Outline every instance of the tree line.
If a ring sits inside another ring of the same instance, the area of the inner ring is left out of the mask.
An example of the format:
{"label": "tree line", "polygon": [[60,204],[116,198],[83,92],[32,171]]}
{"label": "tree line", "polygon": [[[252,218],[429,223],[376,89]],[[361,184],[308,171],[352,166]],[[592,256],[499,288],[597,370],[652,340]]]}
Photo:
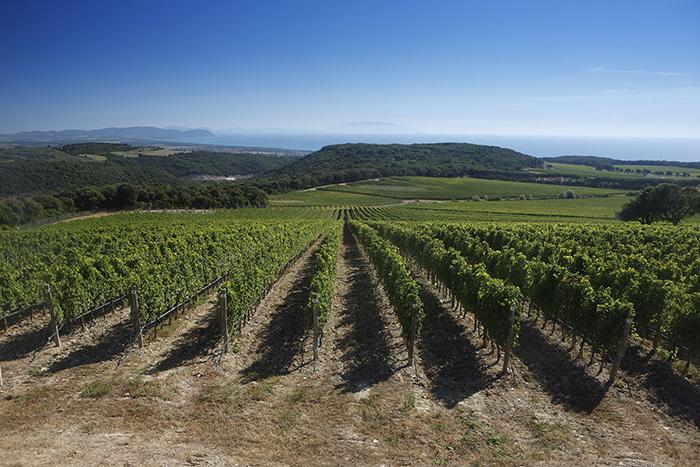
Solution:
{"label": "tree line", "polygon": [[200,185],[167,184],[137,185],[125,183],[100,187],[93,186],[81,187],[74,185],[53,193],[0,199],[0,227],[8,228],[33,222],[41,219],[54,217],[69,213],[82,211],[163,208],[193,208],[200,209],[223,208],[234,208],[250,206],[268,206],[268,196],[260,189],[247,183],[229,183],[223,183]]}

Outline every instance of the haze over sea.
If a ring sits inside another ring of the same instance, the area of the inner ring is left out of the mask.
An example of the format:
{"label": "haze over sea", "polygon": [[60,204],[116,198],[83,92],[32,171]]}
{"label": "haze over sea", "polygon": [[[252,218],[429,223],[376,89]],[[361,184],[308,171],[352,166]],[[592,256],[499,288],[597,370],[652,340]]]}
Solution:
{"label": "haze over sea", "polygon": [[497,146],[511,149],[537,157],[548,157],[564,155],[580,155],[606,157],[623,160],[655,160],[693,162],[700,162],[700,138],[672,138],[592,137],[558,136],[492,135],[395,134],[391,135],[373,134],[360,135],[352,134],[323,134],[289,133],[283,134],[261,133],[240,133],[238,134],[218,134],[214,137],[179,139],[178,142],[233,146],[269,147],[302,150],[316,151],[327,145],[349,143],[405,144],[445,142],[461,142]]}

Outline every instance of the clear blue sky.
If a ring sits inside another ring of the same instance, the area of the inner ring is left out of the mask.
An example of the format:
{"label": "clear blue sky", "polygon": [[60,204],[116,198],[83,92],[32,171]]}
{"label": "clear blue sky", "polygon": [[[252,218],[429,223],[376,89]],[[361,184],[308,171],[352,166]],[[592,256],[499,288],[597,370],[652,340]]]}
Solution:
{"label": "clear blue sky", "polygon": [[139,125],[226,128],[287,128],[318,129],[355,121],[388,121],[429,133],[700,137],[700,1],[696,0],[587,0],[337,1],[216,1],[8,0],[0,3],[0,42],[2,61],[0,76],[0,133]]}

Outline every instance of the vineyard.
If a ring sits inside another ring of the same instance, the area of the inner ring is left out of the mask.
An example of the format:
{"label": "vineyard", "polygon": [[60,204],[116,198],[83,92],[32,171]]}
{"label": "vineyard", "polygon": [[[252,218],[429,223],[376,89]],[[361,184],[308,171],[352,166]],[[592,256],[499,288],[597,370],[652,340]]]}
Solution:
{"label": "vineyard", "polygon": [[[550,212],[553,222],[522,222],[538,210],[516,200],[478,204],[468,213],[455,204],[282,207],[211,212],[133,212],[0,233],[0,386],[3,426],[30,426],[48,415],[52,432],[31,437],[31,447],[48,444],[57,455],[68,456],[73,443],[79,465],[96,462],[88,452],[100,444],[92,435],[115,436],[138,450],[121,452],[107,441],[106,455],[127,463],[159,466],[172,448],[178,463],[213,465],[259,463],[273,465],[298,464],[308,446],[323,446],[312,464],[539,464],[631,462],[635,465],[689,465],[699,456],[700,398],[700,236],[695,226],[644,226],[623,224],[581,208]],[[391,198],[391,187],[370,185],[342,188],[361,195],[380,190],[379,201]],[[0,447],[17,453],[22,440],[4,430]],[[112,426],[79,417],[103,412],[113,414]],[[51,465],[51,458],[22,458],[17,464]],[[53,438],[58,430],[75,434],[70,443]],[[153,429],[161,443],[138,438]],[[520,203],[517,215],[501,203]],[[321,192],[335,201],[338,192]],[[412,189],[399,179],[398,189]]]}

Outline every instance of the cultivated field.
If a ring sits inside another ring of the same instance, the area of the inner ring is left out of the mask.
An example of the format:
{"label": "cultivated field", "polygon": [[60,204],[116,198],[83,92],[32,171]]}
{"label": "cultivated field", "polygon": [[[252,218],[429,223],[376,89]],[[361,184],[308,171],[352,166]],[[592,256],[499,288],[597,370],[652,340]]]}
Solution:
{"label": "cultivated field", "polygon": [[[135,213],[80,220],[24,232],[0,231],[0,251],[7,260],[0,269],[4,313],[43,298],[43,283],[51,284],[61,332],[61,347],[54,346],[48,311],[0,328],[0,443],[4,465],[636,465],[693,465],[700,456],[700,389],[694,351],[689,365],[684,343],[690,346],[694,338],[678,332],[674,320],[686,318],[670,308],[663,328],[675,341],[662,340],[654,353],[653,333],[641,333],[644,314],[642,297],[628,292],[630,281],[617,272],[638,267],[638,274],[680,297],[694,298],[698,236],[692,227],[659,226],[647,230],[612,219],[625,197],[367,205],[351,209],[348,196],[345,202],[326,208],[297,206],[196,213]],[[315,257],[328,233],[341,228],[328,314],[315,363],[313,359],[313,332],[306,315],[317,270]],[[604,310],[627,310],[627,301],[637,304],[637,318],[617,377],[608,382],[612,365],[596,346],[616,350],[623,333],[606,333],[586,323],[625,315],[604,314]],[[409,365],[405,316],[394,296],[407,288],[407,280],[418,285],[421,312],[414,362]],[[452,222],[479,241],[456,244],[449,257],[464,262],[460,274],[480,270],[471,283],[419,255],[438,259]],[[555,303],[563,290],[592,290],[594,295],[570,295],[567,306],[551,305],[537,293],[537,268],[557,268],[566,279],[549,287]],[[490,320],[484,309],[505,310],[496,295],[519,288],[522,297],[511,324]],[[92,312],[91,308],[136,283],[139,307],[135,326],[130,302]],[[398,255],[400,267],[408,267],[408,276],[388,274],[375,255]],[[510,371],[502,373],[504,347],[499,330],[514,329]],[[223,353],[219,288],[227,290],[226,327],[231,351]],[[318,190],[285,195],[314,205],[335,191]],[[427,241],[432,247],[418,250],[390,246],[402,240]],[[380,237],[362,246],[353,232],[361,228]],[[576,321],[582,303],[598,312]],[[214,279],[222,281],[209,292],[193,295]],[[142,330],[146,346],[137,346],[136,330]],[[356,194],[361,197],[402,202],[394,198]],[[507,252],[519,241],[521,257]],[[613,250],[605,251],[606,239],[615,239]],[[481,265],[469,255],[484,254]]]}

